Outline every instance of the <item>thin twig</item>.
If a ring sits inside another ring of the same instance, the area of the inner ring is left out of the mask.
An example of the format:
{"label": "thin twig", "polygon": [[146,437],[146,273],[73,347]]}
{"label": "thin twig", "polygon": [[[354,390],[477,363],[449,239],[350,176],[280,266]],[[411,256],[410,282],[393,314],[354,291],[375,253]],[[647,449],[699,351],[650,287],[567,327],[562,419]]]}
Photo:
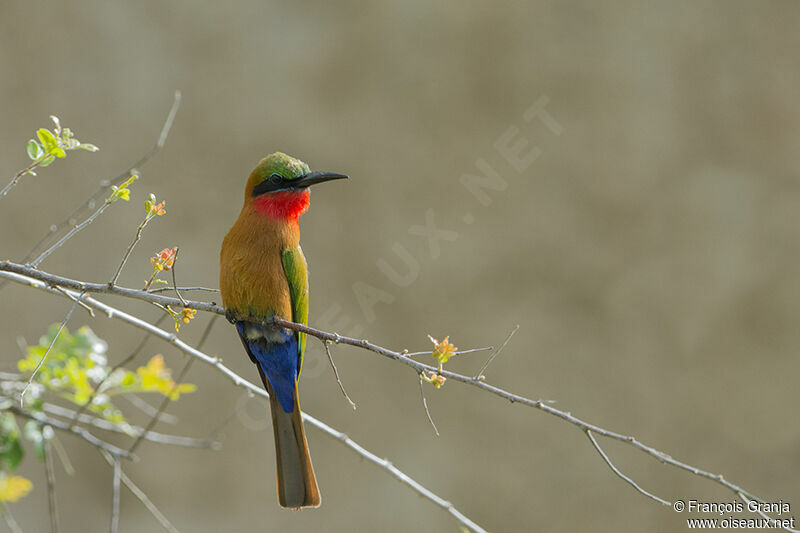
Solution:
{"label": "thin twig", "polygon": [[120,397],[149,417],[158,417],[158,422],[174,425],[180,421],[178,416],[168,413],[158,413],[157,407],[154,407],[144,399],[135,394],[125,394]]}
{"label": "thin twig", "polygon": [[[180,372],[177,378],[174,379],[169,391],[162,400],[155,414],[151,418],[140,435],[136,439],[129,449],[129,453],[134,453],[137,448],[150,432],[150,431],[157,423],[160,415],[172,400],[171,396],[173,392],[182,382],[196,358],[189,357]],[[214,324],[219,315],[212,317],[205,329],[197,346],[198,351],[201,348],[207,339]]]}
{"label": "thin twig", "polygon": [[175,247],[175,251],[172,268],[171,268],[173,284],[174,290],[184,307],[186,307],[186,301],[180,293],[176,279],[176,275],[175,271],[178,257],[179,249],[178,247]]}
{"label": "thin twig", "polygon": [[66,296],[71,299],[87,311],[88,314],[92,317],[94,317],[94,310],[82,302],[77,298],[73,297],[70,293],[59,287],[55,287]]}
{"label": "thin twig", "polygon": [[[763,518],[773,523],[775,519],[772,518],[760,509],[758,506],[754,512]],[[747,497],[746,495],[739,493],[738,495],[745,503],[749,511],[750,508],[749,505],[753,499]],[[800,530],[798,530],[788,526],[781,526],[784,530],[795,533],[800,533]],[[789,520],[793,525],[794,521],[794,516]]]}
{"label": "thin twig", "polygon": [[16,415],[38,422],[41,425],[49,425],[58,430],[74,434],[94,446],[101,449],[128,459],[133,459],[135,456],[129,452],[100,439],[81,426],[73,426],[60,420],[48,417],[41,413],[36,413],[30,412],[18,406],[11,402],[3,408],[9,410]]}
{"label": "thin twig", "polygon": [[329,341],[322,341],[325,350],[329,361],[332,368],[338,385],[342,393],[354,410],[356,410],[356,405],[349,396],[344,387],[342,383],[339,375],[338,370],[335,364],[330,350]]}
{"label": "thin twig", "polygon": [[0,191],[0,198],[6,196],[10,189],[14,187],[24,175],[41,165],[42,161],[47,157],[43,157],[39,158],[23,169],[17,172],[10,182]]}
{"label": "thin twig", "polygon": [[[20,406],[24,406],[24,398],[25,394],[32,385],[36,375],[43,365],[46,359],[66,325],[79,302],[84,295],[82,292],[78,297],[73,299],[74,303],[73,304],[60,324],[58,329],[46,351],[41,358],[34,369],[28,381],[20,395]],[[63,294],[68,294],[66,291],[60,290]]]}
{"label": "thin twig", "polygon": [[6,502],[0,502],[1,510],[0,514],[2,514],[4,520],[12,533],[23,533],[23,531],[13,517],[13,515],[11,514],[9,506],[4,503]]}
{"label": "thin twig", "polygon": [[[60,528],[58,515],[55,489],[56,483],[54,465],[49,440],[45,440],[43,444],[47,491],[49,515],[51,527],[51,533],[58,533]],[[44,426],[39,429],[43,430],[45,426]]]}
{"label": "thin twig", "polygon": [[115,285],[134,248],[141,238],[144,229],[151,218],[149,213],[148,213],[138,227],[135,237],[128,247],[115,273],[108,284]]}
{"label": "thin twig", "polygon": [[492,353],[476,375],[475,374],[475,379],[481,380],[485,379],[484,373],[489,366],[493,361],[502,351],[506,346],[516,332],[519,330],[520,326],[516,325],[512,330],[504,341],[498,349]]}
{"label": "thin twig", "polygon": [[121,469],[121,462],[119,456],[113,456],[112,498],[112,508],[109,532],[112,533],[117,533],[119,524],[120,502],[120,491]]}
{"label": "thin twig", "polygon": [[[169,134],[181,101],[180,91],[175,91],[174,100],[163,125],[158,139],[152,148],[124,171],[113,178],[101,181],[100,186],[86,201],[58,224],[53,224],[48,231],[32,248],[21,261],[26,264],[52,236],[68,226],[72,226],[81,213],[86,210],[93,210],[97,203],[105,198],[112,186],[120,184],[139,172],[136,170],[143,166],[162,149]],[[5,282],[0,287],[1,288]]]}
{"label": "thin twig", "polygon": [[56,453],[66,473],[71,476],[75,474],[75,469],[70,460],[68,455],[61,442],[57,435],[54,434],[50,440],[53,449]]}
{"label": "thin twig", "polygon": [[63,245],[68,240],[77,233],[89,225],[107,209],[113,202],[108,198],[96,211],[81,223],[75,226],[53,245],[42,253],[30,263],[31,266],[36,267],[54,251]]}
{"label": "thin twig", "polygon": [[[120,471],[120,477],[121,481],[144,505],[156,519],[165,530],[171,533],[180,533],[158,509],[142,490],[135,484],[130,479],[124,471]],[[114,462],[114,457],[111,453],[101,450],[101,453],[108,463],[113,466]]]}
{"label": "thin twig", "polygon": [[[220,443],[210,439],[202,439],[184,436],[159,433],[151,431],[145,433],[143,428],[135,425],[130,425],[129,428],[132,432],[134,436],[145,435],[145,439],[156,443],[186,447],[218,449],[221,447]],[[131,435],[116,424],[107,420],[87,414],[80,414],[77,419],[77,422],[91,425],[99,429],[117,433]],[[43,409],[47,414],[69,419],[71,423],[75,423],[75,419],[76,411],[58,405],[47,403],[43,403]]]}
{"label": "thin twig", "polygon": [[179,290],[185,292],[196,291],[200,291],[218,293],[220,292],[219,289],[203,287],[180,287],[169,286],[165,287],[153,288],[149,289],[150,294],[171,291],[175,291]]}
{"label": "thin twig", "polygon": [[[486,347],[476,348],[464,350],[460,350],[453,353],[452,356],[458,356],[478,352],[489,351],[495,349],[491,346]],[[426,351],[412,352],[403,351],[401,354],[406,357],[410,357],[421,356],[425,355],[430,356],[431,354],[431,350]]]}
{"label": "thin twig", "polygon": [[424,386],[423,373],[419,372],[419,379],[420,391],[423,404],[428,420],[433,428],[435,433],[437,437],[440,436],[438,429],[436,425],[433,420],[429,410],[425,393]]}
{"label": "thin twig", "polygon": [[[148,159],[164,146],[175,118],[182,99],[182,95],[180,90],[176,90],[174,93],[174,101],[163,126],[158,140],[153,150],[149,155]],[[141,166],[141,162],[135,166]]]}
{"label": "thin twig", "polygon": [[[177,306],[182,304],[179,299],[160,295],[138,289],[133,289],[116,286],[110,286],[106,283],[87,283],[68,278],[47,273],[31,267],[7,261],[0,261],[0,271],[11,272],[44,282],[48,286],[56,287],[56,286],[81,292],[96,294],[105,293],[118,295],[156,304]],[[224,315],[222,308],[212,302],[187,302],[187,307],[201,311],[209,311],[220,315]],[[20,279],[5,278],[20,283]],[[28,285],[28,280],[23,283]]]}
{"label": "thin twig", "polygon": [[642,488],[634,481],[629,477],[621,472],[613,463],[594,437],[591,430],[586,429],[584,431],[594,447],[601,456],[610,469],[618,476],[633,487],[639,492],[657,502],[667,506],[671,506],[671,503],[649,492]]}

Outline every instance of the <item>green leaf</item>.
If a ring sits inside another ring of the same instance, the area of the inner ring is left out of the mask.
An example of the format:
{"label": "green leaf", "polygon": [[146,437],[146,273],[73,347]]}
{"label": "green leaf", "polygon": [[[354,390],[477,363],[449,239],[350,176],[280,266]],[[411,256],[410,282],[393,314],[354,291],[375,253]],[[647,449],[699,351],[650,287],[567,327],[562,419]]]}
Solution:
{"label": "green leaf", "polygon": [[55,156],[51,154],[48,154],[46,158],[41,162],[40,166],[44,167],[48,166],[55,160]]}
{"label": "green leaf", "polygon": [[51,153],[53,149],[58,147],[57,141],[54,135],[48,129],[42,128],[37,131],[37,135],[46,152]]}
{"label": "green leaf", "polygon": [[99,150],[99,148],[95,145],[87,143],[82,143],[77,146],[78,150],[79,149],[91,152],[95,152]]}
{"label": "green leaf", "polygon": [[27,154],[31,160],[35,160],[39,158],[44,152],[42,148],[35,140],[32,139],[27,142]]}
{"label": "green leaf", "polygon": [[24,451],[20,442],[20,438],[19,429],[12,413],[3,413],[0,417],[0,467],[4,470],[10,472],[14,472],[24,457]]}

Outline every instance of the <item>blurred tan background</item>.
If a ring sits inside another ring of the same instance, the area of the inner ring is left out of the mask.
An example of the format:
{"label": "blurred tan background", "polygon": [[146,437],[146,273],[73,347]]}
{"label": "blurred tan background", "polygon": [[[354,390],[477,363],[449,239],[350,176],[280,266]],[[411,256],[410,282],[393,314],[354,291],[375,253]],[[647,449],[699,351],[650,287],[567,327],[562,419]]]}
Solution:
{"label": "blurred tan background", "polygon": [[[176,88],[184,99],[165,149],[143,168],[129,204],[116,204],[96,223],[43,263],[42,269],[93,281],[109,280],[138,224],[147,192],[167,200],[167,215],[150,225],[120,281],[138,287],[149,273],[148,256],[167,246],[180,245],[179,283],[217,287],[219,244],[240,210],[245,177],[263,155],[281,149],[318,168],[349,173],[351,181],[318,187],[301,226],[312,286],[310,323],[365,337],[392,348],[429,349],[426,335],[447,336],[460,348],[499,345],[516,323],[521,329],[487,373],[489,382],[530,397],[541,398],[603,427],[633,435],[681,460],[723,475],[761,495],[799,505],[800,429],[797,420],[800,331],[800,187],[797,182],[800,134],[799,6],[793,2],[565,3],[561,2],[359,3],[170,2],[41,4],[9,1],[0,3],[0,174],[4,180],[26,164],[25,141],[55,113],[81,140],[101,146],[97,154],[76,153],[22,182],[0,205],[0,258],[20,259],[43,233],[95,190],[99,181],[121,172],[154,144]],[[578,429],[548,416],[453,382],[427,396],[442,436],[435,437],[422,409],[416,374],[373,354],[340,346],[334,350],[339,372],[358,408],[354,413],[341,397],[318,342],[311,341],[302,388],[303,407],[402,469],[491,531],[683,531],[685,518],[646,499],[613,475]],[[273,445],[264,403],[246,397],[219,374],[197,363],[188,376],[200,389],[169,408],[180,422],[157,426],[162,431],[203,437],[241,409],[224,428],[220,453],[144,444],[140,462],[124,468],[181,531],[458,531],[450,516],[314,428],[307,432],[323,495],[323,508],[298,514],[279,509],[275,498]],[[101,531],[107,528],[112,473],[100,456],[75,438],[62,437],[78,472],[70,478],[58,467],[58,497],[64,531]],[[70,307],[67,301],[10,285],[0,295],[1,369],[13,368],[19,335],[33,342]],[[729,501],[733,498],[715,485],[666,468],[625,446],[608,443],[607,450],[626,473],[661,497]],[[26,532],[47,530],[46,500],[41,466],[30,459],[21,471],[35,482],[35,491],[11,509]],[[70,327],[87,323],[109,342],[112,361],[127,355],[141,334],[116,322],[76,312]],[[231,326],[219,321],[206,347],[252,381],[258,379]],[[491,203],[484,205],[459,182],[463,174],[475,174],[483,158],[508,184],[503,191],[485,190]],[[519,172],[494,147],[509,130],[542,154]],[[121,532],[157,531],[158,524],[132,495],[123,489]],[[426,239],[409,232],[432,208],[437,227],[454,232],[434,259]],[[400,288],[383,273],[379,260],[404,273],[396,242],[412,257],[419,270]],[[359,305],[352,286],[362,282],[389,294],[368,313]],[[541,99],[562,133],[522,115]],[[475,373],[486,356],[478,353],[447,363],[451,370]],[[155,341],[143,354],[163,353],[172,367],[182,366],[183,355]],[[181,330],[186,339],[197,341],[207,316]],[[106,297],[153,319],[157,310]],[[121,403],[135,421],[145,420],[133,407]]]}

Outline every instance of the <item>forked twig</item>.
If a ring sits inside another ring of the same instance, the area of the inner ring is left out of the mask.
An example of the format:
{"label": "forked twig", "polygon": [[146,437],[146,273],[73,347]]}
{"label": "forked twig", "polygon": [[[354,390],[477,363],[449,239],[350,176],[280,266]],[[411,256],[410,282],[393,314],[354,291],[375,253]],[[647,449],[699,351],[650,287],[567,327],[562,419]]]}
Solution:
{"label": "forked twig", "polygon": [[649,492],[642,488],[634,481],[629,477],[621,472],[613,463],[594,437],[591,430],[585,429],[584,431],[594,447],[601,456],[610,469],[619,477],[629,484],[642,494],[652,499],[657,502],[667,506],[671,506],[671,503]]}

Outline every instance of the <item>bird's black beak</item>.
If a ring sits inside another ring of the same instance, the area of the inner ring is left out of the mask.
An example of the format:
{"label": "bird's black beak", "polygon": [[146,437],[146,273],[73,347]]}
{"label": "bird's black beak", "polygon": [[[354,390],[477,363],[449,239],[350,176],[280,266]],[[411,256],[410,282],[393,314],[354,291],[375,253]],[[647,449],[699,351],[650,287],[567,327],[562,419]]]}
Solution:
{"label": "bird's black beak", "polygon": [[292,189],[304,189],[312,185],[326,181],[349,178],[347,175],[331,172],[318,171],[305,174],[293,179],[286,179],[277,174],[274,174],[254,187],[251,194],[255,197],[263,194]]}
{"label": "bird's black beak", "polygon": [[291,181],[291,186],[297,188],[305,188],[315,184],[333,180],[344,179],[348,179],[348,176],[343,174],[333,172],[321,171],[315,171],[301,176]]}

